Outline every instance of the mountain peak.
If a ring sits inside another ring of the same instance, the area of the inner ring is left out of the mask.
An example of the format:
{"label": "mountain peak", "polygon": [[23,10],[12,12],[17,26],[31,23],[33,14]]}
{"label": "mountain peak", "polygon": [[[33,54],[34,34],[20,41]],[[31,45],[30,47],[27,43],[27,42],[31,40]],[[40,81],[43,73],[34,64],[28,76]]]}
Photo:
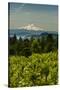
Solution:
{"label": "mountain peak", "polygon": [[31,30],[35,30],[35,31],[39,30],[43,30],[43,28],[38,27],[33,24],[29,24],[26,26],[21,27],[18,29],[22,29]]}

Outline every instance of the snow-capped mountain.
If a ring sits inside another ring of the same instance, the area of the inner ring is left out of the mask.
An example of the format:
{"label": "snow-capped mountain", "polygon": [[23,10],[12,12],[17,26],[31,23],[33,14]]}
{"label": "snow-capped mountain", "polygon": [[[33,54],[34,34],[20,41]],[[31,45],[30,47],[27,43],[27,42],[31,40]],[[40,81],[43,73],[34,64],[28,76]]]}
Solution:
{"label": "snow-capped mountain", "polygon": [[58,34],[57,32],[53,31],[48,31],[33,24],[28,24],[28,25],[20,27],[17,29],[13,29],[9,30],[10,32],[10,36],[14,36],[15,33],[17,37],[22,37],[27,38],[33,36],[34,37],[38,37],[45,36],[49,34],[51,34],[55,36]]}
{"label": "snow-capped mountain", "polygon": [[39,30],[43,30],[43,28],[41,28],[33,24],[28,24],[28,25],[17,28],[20,29],[32,30],[36,31]]}

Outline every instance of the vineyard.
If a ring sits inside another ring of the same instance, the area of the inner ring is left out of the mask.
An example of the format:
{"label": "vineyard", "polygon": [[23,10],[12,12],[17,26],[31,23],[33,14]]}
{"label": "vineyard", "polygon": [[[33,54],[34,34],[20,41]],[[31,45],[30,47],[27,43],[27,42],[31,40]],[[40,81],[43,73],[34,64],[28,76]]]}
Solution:
{"label": "vineyard", "polygon": [[23,87],[27,86],[27,87],[31,86],[35,86],[50,85],[54,85],[55,83],[55,86],[58,82],[58,55],[57,51],[53,52],[52,51],[48,53],[37,54],[39,53],[35,54],[37,53],[32,53],[32,55],[28,57],[23,56],[21,55],[22,56],[18,55],[10,55],[9,58],[9,63],[8,61],[9,65],[9,87]]}

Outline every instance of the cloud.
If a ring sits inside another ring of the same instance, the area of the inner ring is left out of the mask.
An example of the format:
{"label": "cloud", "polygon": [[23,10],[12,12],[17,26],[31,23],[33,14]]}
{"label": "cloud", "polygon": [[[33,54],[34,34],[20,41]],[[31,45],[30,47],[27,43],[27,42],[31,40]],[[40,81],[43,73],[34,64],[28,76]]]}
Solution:
{"label": "cloud", "polygon": [[33,24],[29,24],[26,26],[21,27],[18,29],[22,29],[31,30],[35,30],[35,31],[39,30],[43,30],[43,28],[38,27]]}

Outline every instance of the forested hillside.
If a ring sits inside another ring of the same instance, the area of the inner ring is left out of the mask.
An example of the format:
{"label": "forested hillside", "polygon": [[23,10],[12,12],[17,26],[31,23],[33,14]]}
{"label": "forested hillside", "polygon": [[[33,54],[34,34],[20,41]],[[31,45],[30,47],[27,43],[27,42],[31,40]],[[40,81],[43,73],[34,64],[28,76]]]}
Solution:
{"label": "forested hillside", "polygon": [[16,37],[16,35],[13,36],[15,37],[9,37],[9,62],[8,60],[9,68],[8,70],[9,74],[8,78],[9,80],[9,87],[15,87],[34,86],[49,85],[53,85],[58,83],[58,37],[56,38],[52,38],[54,37],[50,34],[46,36],[42,36],[41,38],[36,38],[38,39],[31,37],[31,39],[27,39],[29,38],[23,40],[20,36],[20,38],[19,41]]}
{"label": "forested hillside", "polygon": [[21,36],[18,40],[15,34],[13,37],[9,37],[9,55],[22,55],[27,57],[31,55],[33,54],[31,53],[41,53],[39,54],[44,53],[46,53],[51,51],[54,52],[52,51],[57,51],[58,47],[58,36],[54,37],[53,36],[52,34],[47,34],[49,35],[43,35],[39,38],[35,38],[32,36],[29,40],[28,38],[24,39],[21,38]]}

